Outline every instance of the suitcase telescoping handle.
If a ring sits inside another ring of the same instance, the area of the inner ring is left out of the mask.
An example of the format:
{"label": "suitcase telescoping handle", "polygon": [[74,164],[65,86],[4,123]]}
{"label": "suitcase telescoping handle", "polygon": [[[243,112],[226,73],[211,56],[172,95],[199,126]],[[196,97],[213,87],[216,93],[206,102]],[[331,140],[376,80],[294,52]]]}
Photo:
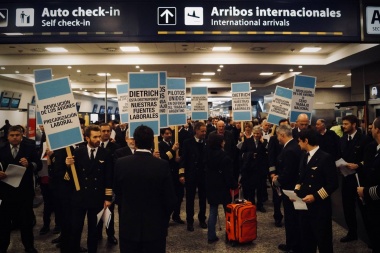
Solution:
{"label": "suitcase telescoping handle", "polygon": [[231,193],[231,198],[232,202],[231,202],[232,204],[237,203],[243,203],[244,201],[244,199],[242,197],[242,187],[239,185],[237,189],[238,189],[239,192],[238,199],[236,202],[234,198],[235,197],[235,193],[236,189],[230,191]]}

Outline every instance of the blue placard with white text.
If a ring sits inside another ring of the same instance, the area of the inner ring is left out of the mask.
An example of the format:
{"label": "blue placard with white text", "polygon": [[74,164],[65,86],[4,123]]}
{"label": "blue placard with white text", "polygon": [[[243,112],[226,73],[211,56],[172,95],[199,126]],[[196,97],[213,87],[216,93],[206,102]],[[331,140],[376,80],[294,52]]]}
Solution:
{"label": "blue placard with white text", "polygon": [[[34,70],[35,83],[50,80],[52,79],[52,69],[36,69],[38,70]],[[41,115],[38,109],[38,105],[37,104],[36,117],[36,124],[38,125],[43,125]]]}
{"label": "blue placard with white text", "polygon": [[168,100],[168,125],[171,126],[179,125],[183,125],[187,123],[186,106],[186,78],[167,78]]}
{"label": "blue placard with white text", "polygon": [[191,87],[191,119],[194,120],[207,120],[208,118],[208,88],[206,87]]}
{"label": "blue placard with white text", "polygon": [[244,82],[240,83],[231,83],[232,99],[232,116],[234,121],[248,121],[252,120],[251,96],[250,84],[249,82]]}
{"label": "blue placard with white text", "polygon": [[170,126],[168,125],[167,106],[167,101],[168,97],[167,88],[167,72],[165,71],[161,71],[160,73],[159,71],[160,77],[160,128],[164,128]]}
{"label": "blue placard with white text", "polygon": [[83,142],[83,136],[81,130],[79,119],[76,108],[76,102],[73,95],[68,77],[39,82],[34,84],[34,88],[36,96],[36,100],[38,105],[47,139],[49,143],[51,150],[55,150],[79,143]]}
{"label": "blue placard with white text", "polygon": [[129,130],[130,137],[132,137],[135,130],[138,126],[143,125],[150,127],[153,131],[155,136],[159,136],[160,134],[159,130],[160,126],[159,109],[159,96],[160,98],[159,89],[160,83],[159,72],[139,72],[133,73],[132,72],[128,73],[128,77],[129,75],[128,92],[129,93],[128,100]]}
{"label": "blue placard with white text", "polygon": [[267,121],[272,124],[277,125],[278,125],[280,120],[288,118],[289,112],[291,107],[292,97],[293,93],[291,89],[286,88],[279,86],[277,86],[274,94],[270,109],[269,110]]}
{"label": "blue placard with white text", "polygon": [[299,75],[294,76],[293,92],[291,108],[290,117],[290,122],[296,122],[297,118],[299,114],[304,114],[308,115],[310,121],[311,121],[311,117],[314,104],[314,100],[316,83],[316,77],[307,76]]}

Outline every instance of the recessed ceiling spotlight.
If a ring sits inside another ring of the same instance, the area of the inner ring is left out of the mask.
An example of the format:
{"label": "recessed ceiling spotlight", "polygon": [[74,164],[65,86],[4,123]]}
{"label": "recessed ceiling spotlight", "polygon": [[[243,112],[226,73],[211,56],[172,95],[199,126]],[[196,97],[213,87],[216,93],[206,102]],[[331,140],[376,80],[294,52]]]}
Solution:
{"label": "recessed ceiling spotlight", "polygon": [[137,69],[139,69],[141,67],[137,65],[136,68]]}
{"label": "recessed ceiling spotlight", "polygon": [[67,66],[68,70],[69,69],[73,68],[71,66]]}
{"label": "recessed ceiling spotlight", "polygon": [[17,70],[14,72],[17,74],[21,73]]}
{"label": "recessed ceiling spotlight", "polygon": [[331,87],[335,88],[339,88],[344,87],[346,86],[343,84],[336,84]]}
{"label": "recessed ceiling spotlight", "polygon": [[111,76],[111,74],[109,73],[97,73],[98,76]]}
{"label": "recessed ceiling spotlight", "polygon": [[347,76],[351,76],[353,74],[349,73],[348,72]]}
{"label": "recessed ceiling spotlight", "polygon": [[231,47],[214,47],[213,46],[212,51],[217,52],[226,52],[231,50]]}
{"label": "recessed ceiling spotlight", "polygon": [[301,66],[298,66],[298,68],[302,68],[304,66],[299,65]]}
{"label": "recessed ceiling spotlight", "polygon": [[217,68],[217,72],[221,72],[221,71],[220,67],[218,70]]}
{"label": "recessed ceiling spotlight", "polygon": [[303,53],[314,53],[319,51],[323,48],[319,47],[305,47],[301,49],[300,52]]}
{"label": "recessed ceiling spotlight", "polygon": [[223,68],[225,66],[221,65],[220,64],[219,68]]}
{"label": "recessed ceiling spotlight", "polygon": [[51,47],[49,48],[50,47],[46,48],[45,49],[50,52],[59,53],[68,52],[68,50],[62,47]]}
{"label": "recessed ceiling spotlight", "polygon": [[140,51],[139,47],[135,46],[128,46],[124,47],[120,47],[120,49],[124,52],[140,52]]}
{"label": "recessed ceiling spotlight", "polygon": [[201,78],[200,81],[211,81],[211,78]]}
{"label": "recessed ceiling spotlight", "polygon": [[261,72],[260,75],[267,76],[273,75],[273,72]]}
{"label": "recessed ceiling spotlight", "polygon": [[293,72],[293,69],[289,69],[290,72]]}
{"label": "recessed ceiling spotlight", "polygon": [[144,72],[144,70],[142,69],[140,69],[140,72]]}
{"label": "recessed ceiling spotlight", "polygon": [[77,73],[80,73],[81,71],[82,70],[77,70]]}

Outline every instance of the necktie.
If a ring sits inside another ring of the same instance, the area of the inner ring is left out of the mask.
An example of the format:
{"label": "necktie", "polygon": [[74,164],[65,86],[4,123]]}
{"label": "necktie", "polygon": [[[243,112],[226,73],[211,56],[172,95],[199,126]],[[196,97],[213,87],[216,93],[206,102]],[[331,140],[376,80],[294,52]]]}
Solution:
{"label": "necktie", "polygon": [[18,151],[17,146],[12,146],[12,155],[14,159],[17,155],[18,153]]}
{"label": "necktie", "polygon": [[101,145],[102,148],[104,148],[104,142],[102,142]]}
{"label": "necktie", "polygon": [[350,135],[349,134],[348,140],[351,141],[352,140],[352,136]]}
{"label": "necktie", "polygon": [[91,149],[91,153],[90,158],[92,162],[95,158],[94,155],[94,153],[95,149]]}
{"label": "necktie", "polygon": [[255,145],[256,149],[258,146],[258,142],[259,141],[255,140]]}

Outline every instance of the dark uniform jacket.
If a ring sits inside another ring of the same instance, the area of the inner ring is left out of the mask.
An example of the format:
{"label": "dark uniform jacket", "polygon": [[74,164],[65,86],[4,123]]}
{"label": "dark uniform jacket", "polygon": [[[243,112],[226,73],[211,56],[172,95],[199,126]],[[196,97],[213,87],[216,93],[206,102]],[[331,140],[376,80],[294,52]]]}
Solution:
{"label": "dark uniform jacket", "polygon": [[277,158],[279,154],[280,154],[283,147],[279,142],[277,138],[277,136],[271,136],[269,140],[268,147],[268,160],[269,172],[271,172],[275,170],[278,165],[277,164]]}
{"label": "dark uniform jacket", "polygon": [[258,146],[256,147],[254,138],[249,138],[244,140],[241,150],[242,154],[242,159],[243,159],[241,171],[242,177],[242,181],[249,184],[249,183],[253,177],[262,176],[268,176],[268,160],[267,145],[268,143],[266,139],[262,144],[259,140],[258,142]]}
{"label": "dark uniform jacket", "polygon": [[176,175],[178,175],[179,164],[175,161],[176,155],[176,151],[172,150],[172,145],[171,143],[169,144],[164,141],[162,141],[159,143],[159,147],[160,157],[165,160],[169,162],[169,165],[172,173]]}
{"label": "dark uniform jacket", "polygon": [[121,212],[119,213],[120,221],[120,239],[143,242],[159,240],[166,237],[170,215],[176,202],[176,198],[169,166],[167,161],[153,157],[151,153],[136,151],[134,155],[121,158],[117,160],[115,167],[115,185],[114,190],[116,195],[120,196],[121,204]]}
{"label": "dark uniform jacket", "polygon": [[[346,162],[358,164],[359,168],[355,170],[359,175],[360,178],[361,176],[361,170],[363,166],[362,165],[366,137],[358,130],[351,141],[348,141],[348,136],[349,135],[345,134],[340,139],[341,158],[343,158]],[[351,176],[353,175],[348,175]]]}
{"label": "dark uniform jacket", "polygon": [[[0,180],[0,199],[10,201],[21,201],[27,200],[34,197],[34,180],[33,182],[34,174],[34,169],[39,170],[43,167],[40,159],[36,151],[35,146],[29,145],[21,141],[17,155],[14,159],[11,152],[11,148],[9,143],[0,148],[0,160],[3,171],[7,172],[6,171],[9,164],[14,164],[19,166],[23,166],[18,162],[22,158],[26,158],[28,161],[28,166],[18,188],[15,188],[5,183]],[[36,164],[37,168],[36,169],[32,163]]]}
{"label": "dark uniform jacket", "polygon": [[[333,157],[319,148],[307,164],[303,162],[300,163],[300,177],[297,183],[295,191],[300,198],[303,198],[307,195],[312,194],[316,201],[307,205],[310,212],[316,211],[317,212],[325,212],[329,215],[331,215],[331,195],[338,187],[338,175]],[[304,153],[300,161],[307,161],[306,153]]]}
{"label": "dark uniform jacket", "polygon": [[292,138],[286,145],[282,150],[278,157],[278,167],[276,167],[276,173],[278,177],[277,181],[280,183],[282,189],[290,190],[294,190],[294,188],[298,180],[299,176],[299,165],[302,152],[296,140]]}
{"label": "dark uniform jacket", "polygon": [[209,204],[213,205],[218,204],[223,204],[225,205],[231,202],[231,198],[230,189],[236,189],[238,185],[233,176],[233,164],[231,159],[226,152],[220,149],[207,149],[205,160],[206,162],[206,193],[207,199]]}
{"label": "dark uniform jacket", "polygon": [[202,139],[202,143],[198,143],[194,137],[185,141],[184,140],[183,148],[183,152],[181,156],[179,175],[179,177],[184,176],[187,184],[193,182],[199,176],[204,177],[204,161],[203,159],[205,143]]}
{"label": "dark uniform jacket", "polygon": [[365,186],[364,193],[364,197],[365,203],[368,203],[368,205],[373,205],[377,207],[377,210],[380,210],[380,169],[380,151],[377,151],[377,144],[375,140],[374,142],[370,143],[365,150],[364,155],[364,162],[363,175],[360,179],[362,182],[362,186]]}
{"label": "dark uniform jacket", "polygon": [[[237,150],[236,145],[237,144],[233,135],[232,132],[228,131],[225,131],[224,134],[224,142],[225,140],[224,150],[227,154],[233,160],[235,160]],[[209,136],[216,134],[217,134],[217,131],[212,131]]]}
{"label": "dark uniform jacket", "polygon": [[[80,207],[89,208],[97,208],[103,206],[105,200],[112,201],[112,162],[111,157],[107,150],[103,148],[98,147],[94,161],[90,160],[87,148],[87,146],[74,149],[75,165],[80,187],[80,191],[76,191],[73,182],[72,195],[72,204]],[[69,178],[73,179],[71,173]],[[70,167],[69,170],[71,172]]]}
{"label": "dark uniform jacket", "polygon": [[318,144],[320,148],[321,149],[332,156],[335,161],[339,159],[340,157],[340,150],[339,137],[334,131],[330,130],[326,130],[325,134],[323,136],[319,133],[317,134],[317,138]]}

